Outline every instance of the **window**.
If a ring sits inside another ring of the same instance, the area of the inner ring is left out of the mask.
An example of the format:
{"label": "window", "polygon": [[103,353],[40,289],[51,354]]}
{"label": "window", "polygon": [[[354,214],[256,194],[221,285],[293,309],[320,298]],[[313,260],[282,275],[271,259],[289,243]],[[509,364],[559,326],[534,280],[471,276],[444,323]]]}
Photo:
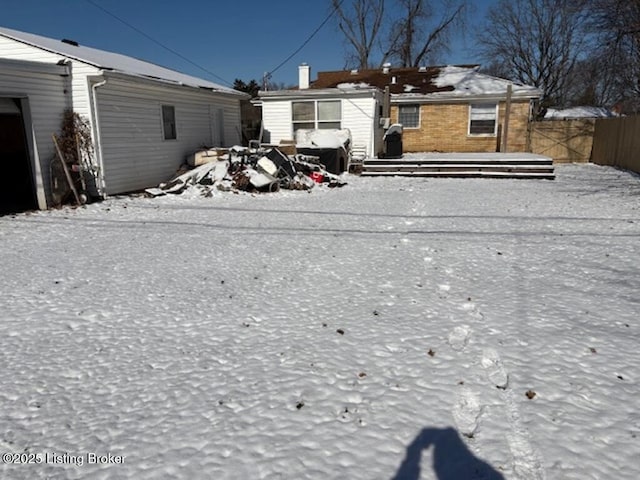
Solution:
{"label": "window", "polygon": [[317,101],[318,113],[318,129],[341,129],[341,101]]}
{"label": "window", "polygon": [[399,105],[399,112],[398,123],[402,124],[404,128],[419,128],[420,124],[420,110],[419,105]]}
{"label": "window", "polygon": [[165,140],[173,140],[177,138],[177,134],[175,116],[175,108],[172,106],[163,105],[162,108],[163,135]]}
{"label": "window", "polygon": [[341,129],[341,101],[322,101],[292,102],[292,120],[294,132],[300,129]]}
{"label": "window", "polygon": [[293,102],[293,126],[294,132],[300,129],[315,129],[315,102]]}
{"label": "window", "polygon": [[495,136],[496,134],[497,120],[497,104],[492,103],[490,104],[471,104],[469,111],[469,135],[478,135]]}

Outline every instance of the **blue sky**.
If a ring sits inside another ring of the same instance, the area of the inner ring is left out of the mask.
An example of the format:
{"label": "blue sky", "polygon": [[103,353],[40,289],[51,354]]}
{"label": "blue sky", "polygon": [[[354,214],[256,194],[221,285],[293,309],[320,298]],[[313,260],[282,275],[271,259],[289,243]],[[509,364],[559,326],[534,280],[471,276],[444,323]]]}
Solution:
{"label": "blue sky", "polygon": [[[237,78],[247,81],[253,79],[260,81],[264,73],[272,71],[296,50],[322,22],[330,12],[330,0],[276,0],[269,2],[251,0],[222,2],[211,0],[184,0],[177,2],[144,0],[0,0],[2,8],[1,26],[59,39],[66,38],[74,40],[83,45],[129,55],[219,83],[230,82]],[[342,35],[331,20],[319,32],[304,49],[272,75],[274,81],[287,84],[297,84],[297,66],[304,61],[312,67],[312,79],[318,71],[343,69],[344,65],[345,47]],[[479,61],[470,48],[474,41],[470,38],[453,41],[451,54],[445,56],[442,63],[475,63]],[[189,60],[181,58],[94,6],[92,1]],[[474,21],[481,19],[486,8],[493,0],[473,1],[475,9]]]}

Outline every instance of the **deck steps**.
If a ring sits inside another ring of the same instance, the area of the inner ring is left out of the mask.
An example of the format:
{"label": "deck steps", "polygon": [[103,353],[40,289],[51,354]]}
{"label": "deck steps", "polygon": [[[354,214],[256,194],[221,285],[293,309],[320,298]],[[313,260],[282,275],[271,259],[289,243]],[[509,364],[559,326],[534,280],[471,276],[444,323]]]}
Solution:
{"label": "deck steps", "polygon": [[516,178],[555,179],[553,160],[548,157],[530,154],[481,154],[409,154],[400,159],[388,159],[368,158],[363,161],[361,176],[397,176],[430,177],[491,178]]}

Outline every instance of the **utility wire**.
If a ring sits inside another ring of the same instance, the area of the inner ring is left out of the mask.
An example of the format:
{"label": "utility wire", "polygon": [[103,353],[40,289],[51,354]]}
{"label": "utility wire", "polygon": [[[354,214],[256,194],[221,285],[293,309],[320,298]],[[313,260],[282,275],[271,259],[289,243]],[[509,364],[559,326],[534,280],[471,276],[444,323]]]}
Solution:
{"label": "utility wire", "polygon": [[324,26],[331,18],[341,6],[344,0],[340,0],[340,2],[338,3],[324,20],[312,33],[302,44],[298,49],[297,49],[275,68],[269,72],[265,74],[265,79],[269,78],[278,70],[287,63],[307,45]]}
{"label": "utility wire", "polygon": [[91,0],[84,0],[88,3],[99,9],[108,15],[117,20],[146,38],[173,54],[210,75],[219,80],[227,85],[231,86],[233,84],[191,60],[178,52],[165,45],[120,17]]}

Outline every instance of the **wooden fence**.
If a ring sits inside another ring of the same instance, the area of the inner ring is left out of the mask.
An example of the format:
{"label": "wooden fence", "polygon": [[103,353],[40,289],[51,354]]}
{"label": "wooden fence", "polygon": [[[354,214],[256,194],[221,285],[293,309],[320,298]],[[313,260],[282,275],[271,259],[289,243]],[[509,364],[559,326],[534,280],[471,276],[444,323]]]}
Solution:
{"label": "wooden fence", "polygon": [[640,116],[631,116],[627,117],[608,119],[600,119],[596,121],[592,159],[593,163],[618,167],[640,173]]}
{"label": "wooden fence", "polygon": [[582,120],[559,120],[532,122],[530,128],[530,144],[531,152],[553,158],[554,163],[583,162],[590,162],[594,135],[595,119],[584,119]]}

